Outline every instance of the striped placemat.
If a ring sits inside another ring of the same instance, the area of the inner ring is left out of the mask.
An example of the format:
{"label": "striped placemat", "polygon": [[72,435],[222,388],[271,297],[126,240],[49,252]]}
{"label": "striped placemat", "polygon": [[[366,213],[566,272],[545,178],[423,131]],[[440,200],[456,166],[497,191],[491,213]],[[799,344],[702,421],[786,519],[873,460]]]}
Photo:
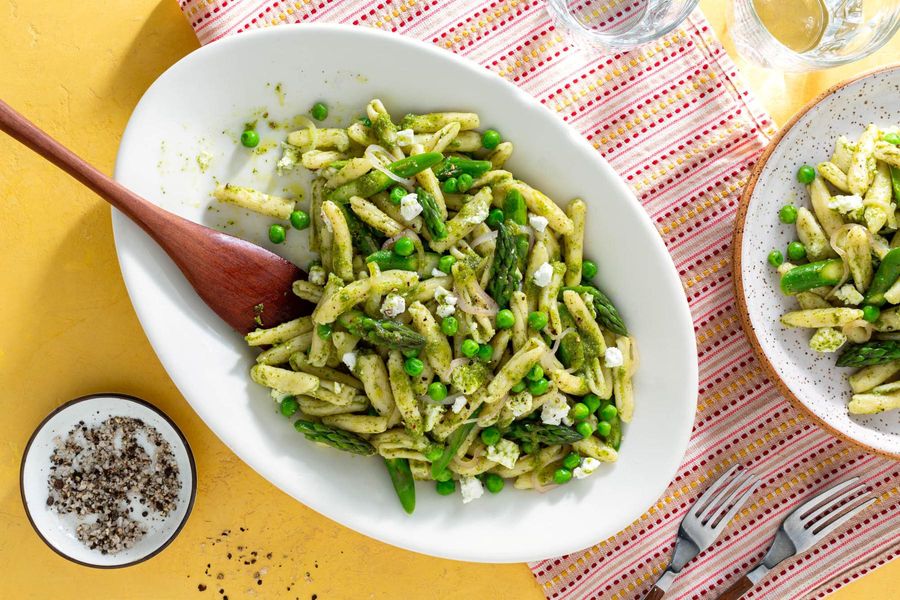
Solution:
{"label": "striped placemat", "polygon": [[[736,461],[760,473],[765,485],[715,545],[692,562],[670,591],[671,598],[712,598],[761,558],[780,518],[804,497],[842,478],[857,474],[870,483],[880,498],[874,507],[832,539],[775,569],[747,598],[819,598],[900,554],[900,463],[871,455],[826,433],[780,397],[765,376],[741,330],[732,288],[730,243],[737,201],[755,160],[775,128],[767,116],[755,103],[699,10],[674,32],[638,50],[615,56],[576,50],[550,21],[543,2],[526,0],[386,0],[364,1],[294,0],[180,0],[181,8],[203,44],[250,29],[286,23],[326,21],[373,27],[416,37],[472,59],[526,90],[584,135],[630,185],[659,230],[678,267],[693,314],[700,361],[700,396],[692,440],[679,474],[657,504],[624,531],[581,552],[529,565],[548,598],[633,598],[641,596],[666,564],[681,517],[707,484]],[[626,11],[629,3],[609,0]]]}

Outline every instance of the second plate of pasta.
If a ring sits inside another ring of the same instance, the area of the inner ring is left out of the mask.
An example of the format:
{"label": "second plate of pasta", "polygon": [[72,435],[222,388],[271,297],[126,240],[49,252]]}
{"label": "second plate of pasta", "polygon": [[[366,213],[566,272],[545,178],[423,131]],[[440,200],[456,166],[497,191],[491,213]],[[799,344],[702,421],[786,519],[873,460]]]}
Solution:
{"label": "second plate of pasta", "polygon": [[[630,192],[588,143],[523,92],[482,69],[431,46],[361,28],[304,25],[253,32],[207,46],[175,65],[148,90],[128,124],[117,161],[116,178],[171,211],[269,247],[309,272],[293,289],[317,308],[293,321],[240,338],[207,310],[167,258],[135,227],[115,213],[115,232],[123,275],[145,331],[172,379],[209,427],[250,466],[299,501],[357,531],[412,550],[456,559],[495,562],[536,560],[586,547],[626,527],[663,493],[684,454],[693,421],[697,386],[696,350],[689,312],[676,271],[654,227]],[[577,513],[591,518],[567,527]]]}
{"label": "second plate of pasta", "polygon": [[880,453],[900,457],[900,384],[896,382],[900,367],[900,343],[895,339],[900,323],[897,306],[900,301],[900,259],[897,204],[900,197],[900,108],[895,100],[900,86],[900,67],[889,67],[836,86],[804,110],[781,131],[754,171],[739,210],[735,245],[736,281],[745,327],[766,367],[785,394],[835,433]]}

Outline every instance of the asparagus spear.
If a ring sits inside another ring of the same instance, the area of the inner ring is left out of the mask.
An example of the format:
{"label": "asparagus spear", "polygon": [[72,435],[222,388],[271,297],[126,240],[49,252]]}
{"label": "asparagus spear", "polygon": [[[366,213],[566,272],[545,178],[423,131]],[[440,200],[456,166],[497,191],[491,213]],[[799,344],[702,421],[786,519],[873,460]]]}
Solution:
{"label": "asparagus spear", "polygon": [[892,189],[894,200],[900,202],[900,167],[890,166]]}
{"label": "asparagus spear", "polygon": [[[351,197],[356,196],[367,198],[390,187],[394,182],[388,175],[374,168],[364,175],[340,186],[328,194],[327,199],[340,204],[348,202]],[[442,160],[443,156],[436,152],[426,152],[404,158],[389,164],[386,169],[400,177],[408,178],[424,170],[433,166]]]}
{"label": "asparagus spear", "polygon": [[887,363],[900,358],[900,341],[890,340],[874,340],[860,344],[851,344],[843,351],[836,364],[841,367],[860,367]]}
{"label": "asparagus spear", "polygon": [[372,229],[364,223],[350,210],[346,204],[341,204],[340,206],[344,215],[351,235],[353,247],[357,249],[361,254],[368,255],[379,250],[380,245]]}
{"label": "asparagus spear", "polygon": [[788,296],[819,287],[835,285],[841,278],[843,274],[843,262],[838,259],[829,259],[810,263],[792,268],[783,275],[780,282],[781,291]]}
{"label": "asparagus spear", "polygon": [[445,239],[448,234],[446,226],[436,202],[434,196],[424,189],[420,187],[415,190],[419,204],[423,207],[422,215],[425,225],[431,235],[432,239],[437,240]]}
{"label": "asparagus spear", "polygon": [[560,304],[559,308],[559,312],[562,324],[564,330],[572,327],[573,331],[566,334],[561,341],[558,352],[558,357],[565,367],[577,371],[581,369],[584,364],[585,358],[584,346],[580,336],[577,332],[575,321],[564,304]]}
{"label": "asparagus spear", "polygon": [[492,165],[490,161],[484,160],[477,160],[454,156],[450,156],[434,169],[435,174],[439,180],[443,181],[452,177],[457,177],[462,174],[467,174],[475,178],[479,177],[491,169]]}
{"label": "asparagus spear", "polygon": [[411,471],[408,459],[404,458],[390,459],[385,458],[384,461],[387,469],[392,481],[393,486],[402,506],[406,513],[411,514],[414,512],[416,500],[415,493],[415,483]]}
{"label": "asparagus spear", "polygon": [[583,436],[572,428],[560,425],[555,425],[538,422],[525,422],[519,421],[512,424],[508,430],[504,433],[504,437],[517,442],[534,444],[555,445],[567,444],[581,440]]}
{"label": "asparagus spear", "polygon": [[515,236],[511,227],[504,223],[499,223],[497,229],[498,233],[491,272],[491,279],[488,285],[487,292],[498,304],[501,309],[507,307],[512,293],[517,290],[522,277],[521,273],[518,267],[518,253]]}
{"label": "asparagus spear", "polygon": [[323,424],[300,419],[293,424],[297,431],[303,433],[308,440],[328,445],[340,450],[367,456],[375,453],[374,447],[361,437],[353,433]]}
{"label": "asparagus spear", "polygon": [[376,346],[383,346],[398,350],[419,350],[424,346],[425,340],[423,336],[409,327],[390,320],[371,319],[359,310],[351,310],[338,317],[338,323],[352,334],[363,339]]}
{"label": "asparagus spear", "polygon": [[879,306],[883,305],[885,301],[884,293],[900,278],[900,248],[893,248],[883,257],[868,289],[865,296],[864,303]]}
{"label": "asparagus spear", "polygon": [[376,262],[382,270],[391,270],[396,269],[400,270],[413,271],[417,271],[418,258],[415,254],[405,257],[396,254],[389,250],[380,250],[367,255],[366,262]]}
{"label": "asparagus spear", "polygon": [[431,470],[432,477],[436,478],[441,475],[448,466],[458,451],[463,442],[476,425],[475,419],[480,411],[481,407],[478,407],[472,414],[469,420],[455,429],[448,437],[442,456],[432,463]]}
{"label": "asparagus spear", "polygon": [[560,294],[568,290],[574,291],[578,294],[588,293],[593,299],[593,304],[597,314],[597,320],[602,326],[619,335],[627,335],[627,330],[617,310],[609,298],[598,289],[592,286],[583,286],[561,287]]}
{"label": "asparagus spear", "polygon": [[519,225],[527,225],[527,206],[523,196],[518,189],[512,188],[507,193],[504,202],[503,208],[505,219],[510,220]]}

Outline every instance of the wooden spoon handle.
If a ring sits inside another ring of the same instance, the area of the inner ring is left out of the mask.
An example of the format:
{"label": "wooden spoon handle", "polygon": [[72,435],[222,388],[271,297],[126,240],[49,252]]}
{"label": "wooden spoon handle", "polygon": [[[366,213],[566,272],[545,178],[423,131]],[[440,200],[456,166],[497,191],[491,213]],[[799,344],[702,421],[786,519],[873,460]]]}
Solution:
{"label": "wooden spoon handle", "polygon": [[128,216],[145,230],[153,236],[153,230],[170,215],[129,190],[92,166],[50,136],[0,99],[0,129],[71,175]]}
{"label": "wooden spoon handle", "polygon": [[648,592],[645,596],[643,600],[660,600],[665,595],[665,591],[657,586],[655,584]]}

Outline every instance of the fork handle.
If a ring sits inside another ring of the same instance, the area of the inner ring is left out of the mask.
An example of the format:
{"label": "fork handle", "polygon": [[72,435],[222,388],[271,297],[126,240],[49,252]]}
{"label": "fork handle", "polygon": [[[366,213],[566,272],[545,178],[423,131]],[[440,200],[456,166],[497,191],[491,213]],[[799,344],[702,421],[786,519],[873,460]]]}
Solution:
{"label": "fork handle", "polygon": [[644,597],[644,600],[660,600],[665,595],[666,591],[656,585],[654,585],[648,592]]}
{"label": "fork handle", "polygon": [[718,598],[718,600],[737,600],[748,591],[753,588],[755,584],[753,582],[746,574],[739,579],[721,595]]}

